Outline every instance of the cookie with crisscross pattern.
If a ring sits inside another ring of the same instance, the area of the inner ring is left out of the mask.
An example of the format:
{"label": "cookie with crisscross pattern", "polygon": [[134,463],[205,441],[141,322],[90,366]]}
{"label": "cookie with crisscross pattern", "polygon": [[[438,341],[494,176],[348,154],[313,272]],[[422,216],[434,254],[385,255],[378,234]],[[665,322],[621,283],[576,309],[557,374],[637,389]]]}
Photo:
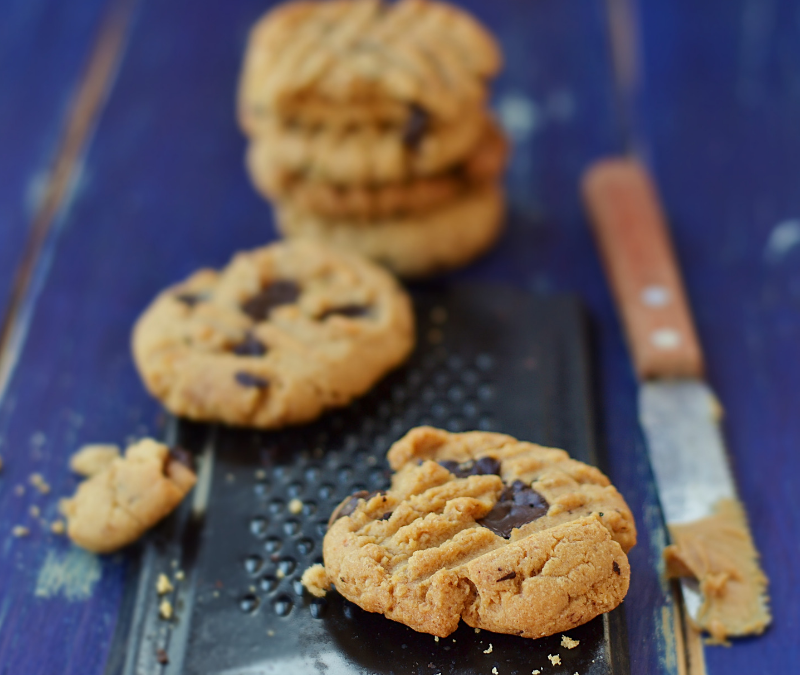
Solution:
{"label": "cookie with crisscross pattern", "polygon": [[307,125],[360,125],[365,123],[401,126],[409,123],[415,107],[440,120],[453,121],[466,109],[480,107],[486,98],[486,82],[500,68],[501,56],[495,41],[477,21],[462,10],[446,3],[426,0],[401,0],[393,4],[376,0],[334,0],[330,2],[290,2],[266,14],[252,30],[244,62],[239,101],[240,117],[245,127],[253,126],[253,120],[270,114]]}
{"label": "cookie with crisscross pattern", "polygon": [[410,432],[390,449],[388,459],[395,472],[389,491],[351,496],[334,511],[323,545],[324,569],[313,568],[303,577],[311,593],[322,594],[331,583],[339,593],[368,611],[378,612],[420,631],[443,637],[455,631],[461,618],[472,627],[535,638],[572,628],[616,607],[626,595],[631,573],[626,553],[637,541],[633,517],[623,498],[599,470],[569,458],[565,451],[543,447],[500,434],[477,432],[453,434],[425,426]]}
{"label": "cookie with crisscross pattern", "polygon": [[[484,183],[496,180],[505,167],[508,151],[505,139],[495,124],[488,124],[479,144],[466,159],[442,172],[395,181],[384,182],[371,180],[354,184],[331,181],[319,176],[313,165],[304,171],[290,171],[281,166],[274,146],[265,139],[252,143],[248,155],[248,169],[254,185],[267,198],[289,202],[302,211],[310,212],[329,219],[348,218],[378,219],[413,214],[424,214],[457,199]],[[322,157],[329,157],[333,165],[337,165],[336,158],[341,158],[341,167],[348,163],[338,151]],[[401,162],[396,167],[400,173],[415,172],[408,164]],[[366,146],[357,150],[373,161],[380,153],[372,154]]]}

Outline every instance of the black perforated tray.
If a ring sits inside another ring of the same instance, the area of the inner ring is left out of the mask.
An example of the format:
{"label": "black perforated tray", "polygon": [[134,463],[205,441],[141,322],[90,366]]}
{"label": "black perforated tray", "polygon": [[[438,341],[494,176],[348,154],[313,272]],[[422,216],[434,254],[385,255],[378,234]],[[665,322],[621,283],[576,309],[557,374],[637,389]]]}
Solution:
{"label": "black perforated tray", "polygon": [[[391,375],[363,399],[308,426],[279,432],[264,432],[173,422],[171,439],[198,455],[200,475],[191,503],[186,503],[142,545],[106,672],[124,675],[306,673],[373,673],[398,675],[459,673],[529,675],[536,668],[548,674],[622,675],[628,671],[622,608],[567,633],[581,644],[570,651],[560,646],[560,635],[536,640],[476,631],[463,624],[452,636],[440,640],[361,609],[332,592],[322,601],[304,592],[299,580],[304,568],[321,560],[321,541],[329,515],[339,501],[356,490],[385,488],[390,480],[385,455],[392,442],[416,425],[429,424],[455,431],[475,429],[503,431],[520,438],[567,449],[576,458],[596,464],[584,324],[577,302],[570,298],[540,298],[507,288],[465,287],[415,293],[420,345],[407,366]],[[161,572],[172,578],[179,569],[185,577],[168,596],[176,613],[170,622],[159,618],[156,579]],[[302,501],[302,511],[293,514],[288,505],[293,498]],[[561,665],[553,666],[547,655],[560,655]]]}

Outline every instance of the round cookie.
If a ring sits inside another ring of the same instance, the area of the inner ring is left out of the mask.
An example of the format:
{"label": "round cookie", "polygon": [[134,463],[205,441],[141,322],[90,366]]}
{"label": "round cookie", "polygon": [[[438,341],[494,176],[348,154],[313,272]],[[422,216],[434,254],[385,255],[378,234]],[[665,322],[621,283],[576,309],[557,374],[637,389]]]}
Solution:
{"label": "round cookie", "polygon": [[629,587],[630,569],[626,553],[636,542],[635,523],[623,498],[599,470],[569,458],[565,451],[519,441],[502,434],[475,432],[453,434],[428,427],[415,428],[389,450],[388,459],[395,472],[390,489],[386,493],[357,494],[345,500],[333,514],[323,545],[324,569],[312,567],[303,578],[311,593],[323,595],[329,585],[367,611],[381,613],[416,630],[444,637],[455,631],[461,619],[475,628],[536,638],[573,628],[619,605]]}
{"label": "round cookie", "polygon": [[499,70],[502,58],[496,43],[489,33],[465,11],[446,3],[423,0],[403,0],[393,3],[376,0],[337,0],[330,2],[289,2],[265,14],[252,29],[245,57],[239,92],[239,107],[241,120],[272,114],[304,124],[347,125],[404,123],[414,105],[445,121],[457,119],[465,109],[479,107],[486,98],[486,81]]}
{"label": "round cookie", "polygon": [[[464,161],[444,172],[429,176],[412,178],[400,181],[357,184],[339,184],[317,179],[312,171],[305,173],[286,171],[274,159],[269,146],[260,141],[251,144],[248,154],[248,167],[250,176],[255,186],[267,199],[288,200],[299,210],[311,212],[328,219],[352,218],[377,219],[401,215],[423,213],[434,209],[454,200],[483,182],[495,180],[505,167],[508,153],[508,144],[496,124],[488,124],[479,143]],[[329,156],[336,158],[338,153]]]}
{"label": "round cookie", "polygon": [[365,222],[358,219],[343,219],[329,220],[302,210],[287,202],[276,205],[278,227],[287,238],[308,237],[343,249],[357,252],[382,264],[403,277],[421,277],[465,265],[487,250],[502,231],[504,208],[504,198],[501,186],[489,183],[433,211],[418,215]]}
{"label": "round cookie", "polygon": [[384,374],[404,361],[413,347],[415,338],[413,313],[409,297],[386,271],[354,254],[333,251],[316,242],[299,240],[279,243],[236,255],[223,271],[201,270],[182,283],[161,293],[141,316],[134,329],[132,343],[135,362],[148,390],[175,414],[195,419],[266,428],[273,428],[310,421],[329,408],[346,404],[372,387]]}
{"label": "round cookie", "polygon": [[416,177],[434,175],[466,159],[489,134],[499,135],[499,130],[484,111],[478,109],[464,113],[457,123],[430,127],[421,117],[414,130],[404,132],[370,125],[340,129],[324,126],[310,129],[274,121],[260,126],[248,149],[248,165],[252,175],[267,172],[290,176],[300,175],[316,181],[324,181],[347,186],[404,181]]}

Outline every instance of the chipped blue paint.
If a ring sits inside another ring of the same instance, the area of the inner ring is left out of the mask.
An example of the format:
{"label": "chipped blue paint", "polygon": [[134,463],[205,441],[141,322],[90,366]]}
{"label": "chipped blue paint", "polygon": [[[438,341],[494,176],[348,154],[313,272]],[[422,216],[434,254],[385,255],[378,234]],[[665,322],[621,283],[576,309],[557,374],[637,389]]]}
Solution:
{"label": "chipped blue paint", "polygon": [[42,567],[39,571],[35,587],[34,594],[37,598],[52,598],[60,595],[70,602],[86,600],[91,596],[94,589],[102,574],[100,562],[96,555],[76,547],[70,547],[66,553],[60,553],[54,550],[48,551]]}

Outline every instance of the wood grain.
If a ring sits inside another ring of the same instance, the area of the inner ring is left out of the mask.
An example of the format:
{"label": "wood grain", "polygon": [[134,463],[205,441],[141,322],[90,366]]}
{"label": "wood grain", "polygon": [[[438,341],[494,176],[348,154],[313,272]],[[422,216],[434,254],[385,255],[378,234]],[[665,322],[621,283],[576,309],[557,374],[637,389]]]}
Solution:
{"label": "wood grain", "polygon": [[641,136],[646,140],[648,161],[668,212],[673,237],[706,359],[707,378],[725,410],[724,432],[737,483],[770,586],[773,624],[763,636],[736,641],[731,648],[705,647],[706,669],[712,675],[742,672],[776,673],[797,668],[800,658],[797,628],[800,624],[800,592],[797,585],[797,544],[800,539],[800,458],[796,450],[800,432],[800,361],[796,355],[800,337],[800,190],[800,96],[800,32],[796,4],[787,0],[691,2],[687,0],[655,0],[639,4],[645,59],[645,84],[638,97]]}
{"label": "wood grain", "polygon": [[702,377],[704,369],[702,354],[670,238],[667,223],[655,188],[644,166],[633,158],[604,159],[591,166],[583,176],[582,191],[607,274],[625,329],[637,373],[641,380],[664,378]]}
{"label": "wood grain", "polygon": [[[0,409],[0,452],[7,462],[0,483],[0,525],[5,534],[13,524],[27,522],[29,505],[42,505],[47,518],[55,517],[55,497],[70,492],[75,484],[65,471],[67,456],[84,441],[122,442],[130,434],[158,433],[159,409],[141,388],[128,355],[128,331],[137,314],[159,289],[203,265],[222,265],[235,249],[254,246],[274,236],[269,209],[252,191],[242,168],[243,142],[234,123],[233,100],[236,74],[249,24],[270,4],[255,0],[163,0],[141,3],[123,64],[84,163],[85,184],[61,211],[33,275],[39,295],[22,309],[30,313],[29,330]],[[727,410],[726,426],[740,486],[773,588],[774,627],[763,637],[707,650],[708,672],[788,672],[800,659],[793,629],[800,624],[800,599],[792,578],[800,535],[797,452],[800,312],[793,220],[800,217],[799,89],[800,38],[790,2],[654,0],[640,8],[644,56],[635,117],[669,213],[676,248],[706,354],[708,375]],[[626,603],[633,675],[677,672],[670,658],[671,606],[658,569],[664,530],[636,417],[636,381],[576,189],[582,170],[596,158],[621,153],[625,145],[608,56],[604,3],[599,0],[509,0],[493,3],[466,2],[500,35],[508,61],[493,101],[514,136],[515,148],[507,183],[512,197],[508,232],[493,253],[452,279],[503,281],[536,292],[574,291],[587,303],[593,320],[601,425],[613,477],[633,508],[642,536],[630,556],[635,575]],[[70,547],[32,525],[32,536],[22,541],[4,535],[0,572],[0,662],[9,673],[101,674],[120,599],[125,558],[105,558],[88,600],[35,596],[38,576],[50,556],[62,565]],[[52,497],[12,492],[35,469],[53,485]],[[13,198],[25,192],[18,180]]]}
{"label": "wood grain", "polygon": [[64,131],[64,121],[89,58],[107,0],[88,0],[78,3],[65,3],[54,0],[14,0],[0,3],[0,149],[0,302],[0,326],[8,310],[15,281],[18,276],[32,225],[41,209],[43,191]]}

